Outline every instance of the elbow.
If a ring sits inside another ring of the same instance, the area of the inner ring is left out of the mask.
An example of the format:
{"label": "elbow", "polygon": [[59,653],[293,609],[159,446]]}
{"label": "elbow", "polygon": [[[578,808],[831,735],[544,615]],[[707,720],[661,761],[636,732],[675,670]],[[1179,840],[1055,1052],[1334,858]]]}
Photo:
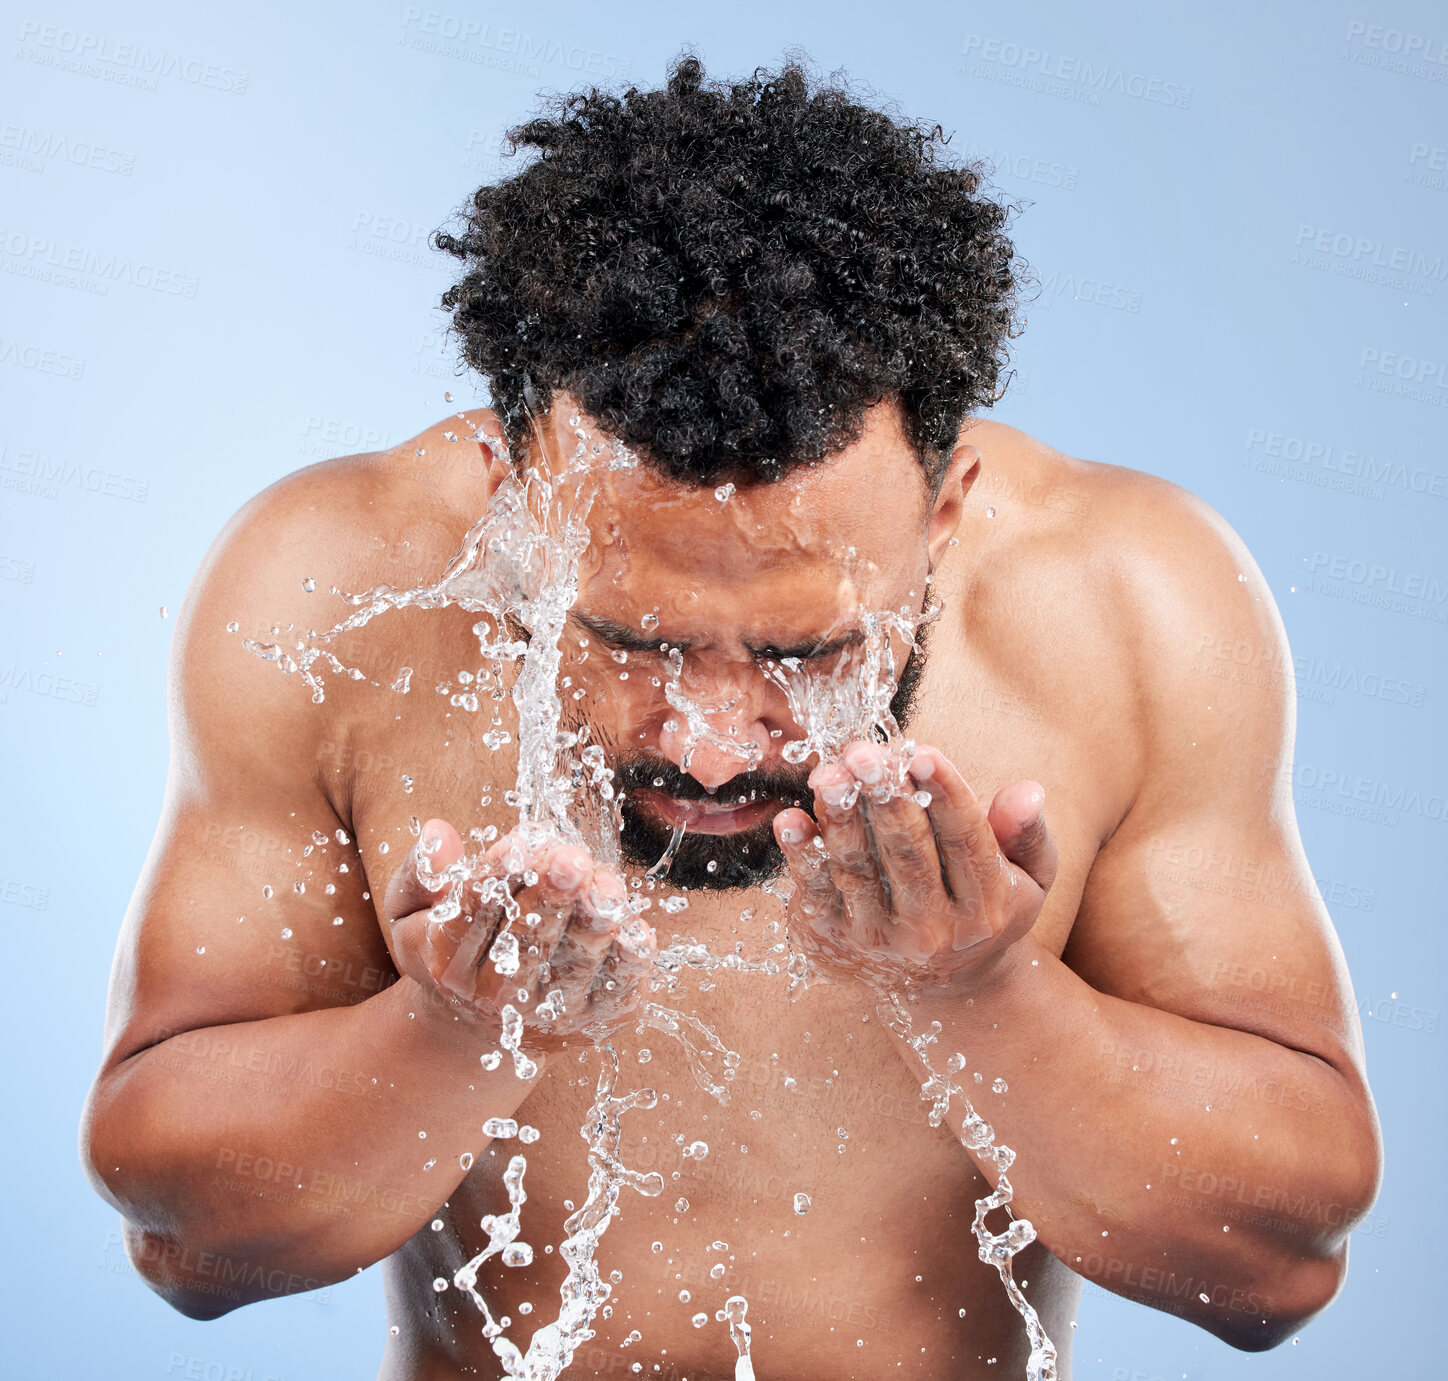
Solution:
{"label": "elbow", "polygon": [[1263,1292],[1248,1296],[1259,1307],[1203,1321],[1205,1328],[1230,1346],[1243,1352],[1261,1352],[1273,1349],[1295,1335],[1316,1316],[1330,1305],[1340,1291],[1347,1274],[1347,1244],[1344,1240],[1334,1253],[1309,1261],[1300,1262],[1271,1281]]}
{"label": "elbow", "polygon": [[134,1271],[161,1299],[187,1318],[203,1322],[217,1319],[251,1301],[235,1290],[224,1287],[219,1280],[198,1277],[194,1262],[187,1259],[197,1255],[160,1234],[147,1231],[126,1221],[123,1232],[127,1256]]}

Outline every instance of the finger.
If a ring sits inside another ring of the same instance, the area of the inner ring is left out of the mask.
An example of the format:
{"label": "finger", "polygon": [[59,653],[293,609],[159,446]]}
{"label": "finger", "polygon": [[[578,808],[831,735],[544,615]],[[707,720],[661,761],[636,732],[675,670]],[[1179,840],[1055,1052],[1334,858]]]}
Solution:
{"label": "finger", "polygon": [[[537,884],[517,894],[523,917],[520,941],[526,935],[530,962],[527,976],[530,982],[535,980],[541,990],[555,983],[555,956],[567,930],[594,881],[593,859],[586,849],[569,845],[558,845],[546,850],[536,860]],[[537,917],[530,925],[528,917]]]}
{"label": "finger", "polygon": [[954,916],[952,946],[960,951],[992,938],[995,933],[988,918],[985,900],[1002,877],[1005,862],[999,851],[984,808],[952,762],[933,747],[918,747],[909,769],[912,781],[932,797],[928,812],[945,881],[952,897]]}
{"label": "finger", "polygon": [[626,891],[621,879],[612,874],[600,871],[595,874],[589,893],[576,908],[550,961],[553,976],[550,987],[558,989],[566,1011],[576,1018],[585,1008],[605,957],[618,938],[620,909],[626,904]]}
{"label": "finger", "polygon": [[[886,889],[891,912],[897,923],[928,916],[947,902],[940,863],[931,823],[923,808],[910,797],[896,795],[882,802],[871,799],[867,808],[869,825],[879,866],[888,885]],[[877,744],[852,744],[842,759],[865,789],[884,781],[887,769],[884,752]]]}
{"label": "finger", "polygon": [[1027,780],[1013,783],[1001,789],[993,799],[989,812],[989,822],[1005,856],[1030,876],[1043,891],[1048,891],[1055,877],[1058,859],[1057,849],[1044,820],[1043,808],[1045,789],[1038,783]]}
{"label": "finger", "polygon": [[425,879],[430,874],[439,874],[463,857],[466,849],[457,831],[448,822],[438,819],[429,819],[420,831],[418,840],[391,878],[384,899],[384,915],[387,920],[394,921],[420,910],[431,907],[445,894],[440,887],[431,887]]}
{"label": "finger", "polygon": [[874,945],[891,922],[881,874],[859,799],[859,784],[845,767],[839,764],[825,764],[812,773],[809,781],[815,792],[815,809],[820,833],[827,850],[827,867],[844,903],[845,912],[860,943]]}
{"label": "finger", "polygon": [[788,808],[778,813],[773,820],[774,833],[798,890],[794,900],[802,914],[813,922],[814,918],[823,917],[842,908],[843,900],[826,866],[820,845],[821,839],[815,823],[806,812],[798,808]]}

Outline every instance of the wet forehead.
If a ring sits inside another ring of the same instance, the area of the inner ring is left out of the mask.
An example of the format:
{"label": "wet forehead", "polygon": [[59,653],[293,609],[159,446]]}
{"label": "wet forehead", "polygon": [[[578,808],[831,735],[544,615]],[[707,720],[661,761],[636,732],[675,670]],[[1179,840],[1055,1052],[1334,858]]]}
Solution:
{"label": "wet forehead", "polygon": [[629,470],[605,470],[589,522],[594,544],[585,599],[593,586],[688,585],[750,587],[750,598],[773,599],[792,585],[823,591],[843,584],[892,584],[917,562],[928,498],[921,469],[892,412],[879,406],[869,412],[860,441],[817,464],[799,467],[779,481],[742,488],[683,485],[663,478],[644,466]]}

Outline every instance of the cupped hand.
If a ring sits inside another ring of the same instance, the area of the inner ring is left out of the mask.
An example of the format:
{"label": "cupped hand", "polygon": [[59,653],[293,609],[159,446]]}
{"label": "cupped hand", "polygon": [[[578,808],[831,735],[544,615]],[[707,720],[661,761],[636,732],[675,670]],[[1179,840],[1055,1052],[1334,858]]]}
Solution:
{"label": "cupped hand", "polygon": [[629,909],[623,879],[599,865],[585,848],[553,840],[529,847],[516,832],[505,835],[484,852],[469,857],[455,828],[436,818],[423,825],[418,841],[391,880],[384,908],[398,969],[441,998],[448,1009],[482,1025],[496,1038],[501,1035],[503,1006],[510,1005],[523,1016],[525,1044],[534,1049],[552,1049],[581,1034],[601,1040],[626,1021],[650,976],[657,939],[651,926]]}
{"label": "cupped hand", "polygon": [[1035,922],[1055,874],[1057,854],[1043,818],[1044,787],[1024,780],[1002,787],[987,809],[946,756],[933,747],[919,746],[908,764],[904,792],[888,789],[894,775],[887,754],[900,750],[862,741],[850,744],[836,761],[819,766],[810,774],[815,818],[797,807],[781,811],[773,826],[795,884],[789,915],[790,937],[816,968],[834,979],[860,979],[888,992],[909,985],[968,989],[977,984]]}

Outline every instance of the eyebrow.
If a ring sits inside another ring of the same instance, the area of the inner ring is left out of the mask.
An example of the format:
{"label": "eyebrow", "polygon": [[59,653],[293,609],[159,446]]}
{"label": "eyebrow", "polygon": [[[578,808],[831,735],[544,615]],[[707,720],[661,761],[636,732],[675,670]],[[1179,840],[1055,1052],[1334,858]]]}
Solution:
{"label": "eyebrow", "polygon": [[[634,652],[655,652],[667,647],[687,651],[696,644],[695,640],[652,637],[610,618],[573,611],[571,617],[607,644],[618,650]],[[864,642],[864,634],[856,629],[828,639],[806,639],[794,644],[754,643],[744,641],[745,648],[755,659],[781,661],[790,658],[806,659],[831,655]]]}

